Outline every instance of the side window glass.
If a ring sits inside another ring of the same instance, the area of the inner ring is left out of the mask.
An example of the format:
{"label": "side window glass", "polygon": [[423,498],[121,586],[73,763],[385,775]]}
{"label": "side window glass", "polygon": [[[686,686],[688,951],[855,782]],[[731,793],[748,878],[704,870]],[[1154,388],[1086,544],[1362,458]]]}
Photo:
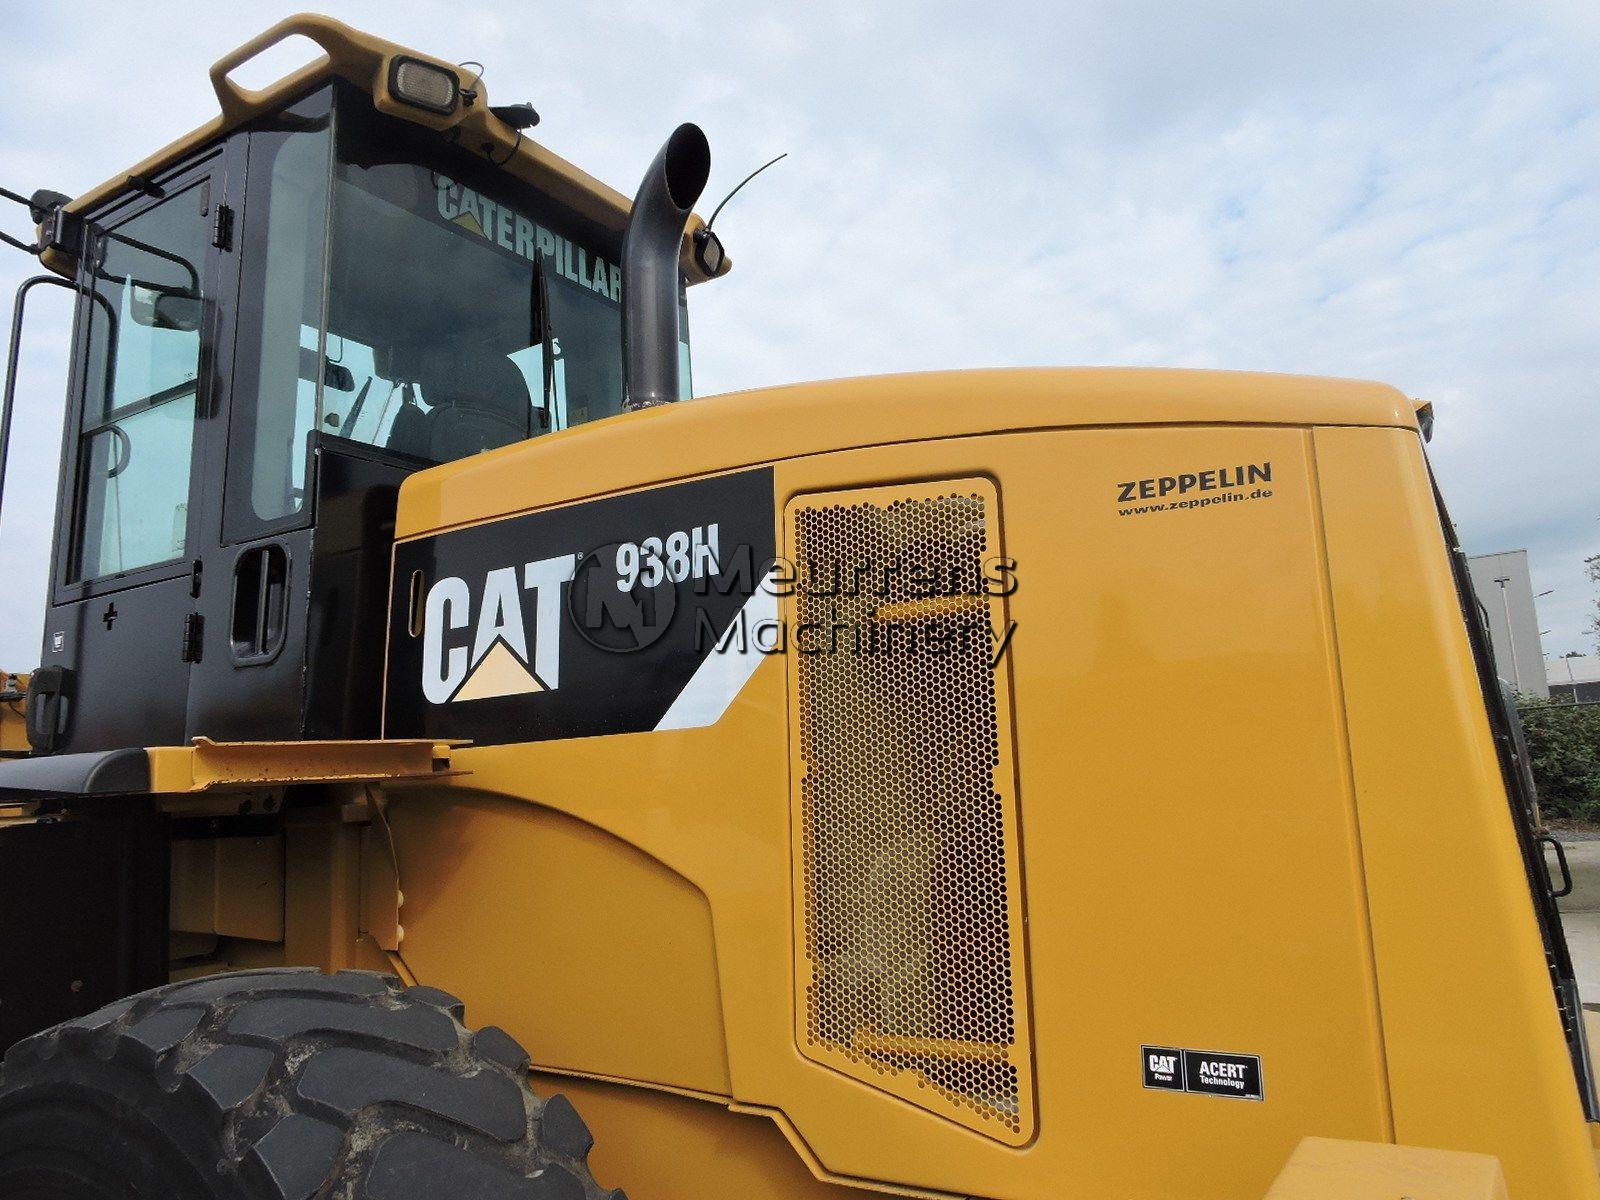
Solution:
{"label": "side window glass", "polygon": [[[330,334],[327,339],[327,366],[324,370],[323,414],[321,423],[323,432],[372,445],[383,445],[397,408],[407,401],[406,385],[388,378],[380,371],[374,349],[354,338]],[[315,331],[307,327],[302,329],[303,345],[314,339]]]}
{"label": "side window glass", "polygon": [[332,139],[329,95],[324,90],[286,111],[275,123],[251,132],[248,173],[250,191],[245,224],[245,262],[255,264],[242,279],[235,377],[238,383],[230,432],[226,536],[234,541],[300,521],[310,504],[308,474],[309,436],[316,427],[319,395],[325,388],[338,390],[350,376],[337,362],[338,345],[323,347],[322,321],[329,165]]}
{"label": "side window glass", "polygon": [[128,571],[181,557],[185,552],[205,296],[202,283],[208,229],[209,181],[202,181],[132,219],[98,234],[95,246],[80,469],[79,525],[73,579],[89,579]]}

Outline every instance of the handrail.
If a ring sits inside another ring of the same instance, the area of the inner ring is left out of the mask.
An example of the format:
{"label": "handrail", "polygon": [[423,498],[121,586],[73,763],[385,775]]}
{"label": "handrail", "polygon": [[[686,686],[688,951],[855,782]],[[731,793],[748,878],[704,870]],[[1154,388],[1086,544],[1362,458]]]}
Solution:
{"label": "handrail", "polygon": [[[460,88],[467,89],[471,75],[461,67],[362,32],[330,17],[302,12],[286,18],[219,59],[210,69],[210,79],[226,121],[233,122],[265,110],[284,94],[333,73],[354,81],[369,91],[378,110],[393,115],[402,114],[416,122],[442,131],[459,122],[465,114],[465,108],[449,114],[435,114],[400,103],[390,93],[389,69],[396,55],[418,59],[454,75]],[[305,37],[324,52],[269,87],[261,89],[248,89],[229,77],[231,72],[270,48],[295,36]],[[480,84],[476,90],[486,106],[486,96]]]}
{"label": "handrail", "polygon": [[23,281],[18,287],[15,298],[3,394],[0,394],[0,511],[3,511],[4,488],[20,347],[26,298],[34,286],[44,284],[59,286],[76,294],[79,290],[75,283],[53,275],[38,275]]}

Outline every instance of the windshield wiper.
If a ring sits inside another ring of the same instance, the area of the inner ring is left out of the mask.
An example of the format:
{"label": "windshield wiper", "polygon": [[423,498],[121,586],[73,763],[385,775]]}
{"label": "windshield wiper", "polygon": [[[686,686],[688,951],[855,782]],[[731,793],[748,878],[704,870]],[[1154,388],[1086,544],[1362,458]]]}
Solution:
{"label": "windshield wiper", "polygon": [[353,438],[355,427],[373,384],[375,376],[369,376],[363,384],[351,408],[348,413],[341,432],[346,438]]}
{"label": "windshield wiper", "polygon": [[[553,393],[553,332],[551,327],[548,284],[543,250],[535,250],[530,295],[531,323],[530,340],[541,347],[542,372],[540,402],[538,408],[540,429],[547,430],[551,427],[551,400]],[[529,437],[533,433],[530,416]]]}

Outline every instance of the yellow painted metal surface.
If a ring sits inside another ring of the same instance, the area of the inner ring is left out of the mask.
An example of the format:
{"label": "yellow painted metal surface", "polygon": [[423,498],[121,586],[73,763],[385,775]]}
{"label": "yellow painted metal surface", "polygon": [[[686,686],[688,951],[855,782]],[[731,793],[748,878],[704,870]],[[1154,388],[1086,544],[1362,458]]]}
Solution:
{"label": "yellow painted metal surface", "polygon": [[399,950],[403,934],[400,915],[403,898],[394,858],[394,852],[386,826],[382,823],[372,823],[361,828],[359,842],[360,910],[359,929],[387,953]]}
{"label": "yellow painted metal surface", "polygon": [[172,929],[183,932],[237,937],[275,943],[284,938],[284,852],[282,835],[176,840],[172,842],[170,919]]}
{"label": "yellow painted metal surface", "polygon": [[1504,1177],[1497,1160],[1487,1155],[1418,1147],[1345,1141],[1311,1137],[1301,1142],[1264,1200],[1509,1200]]}
{"label": "yellow painted metal surface", "polygon": [[[523,1038],[541,1066],[591,1071],[722,1095],[731,1093],[712,921],[707,897],[680,875],[623,839],[549,809],[477,795],[454,796],[408,788],[395,794],[388,813],[400,853],[402,959],[421,979],[451,981],[450,987],[473,998],[473,1020],[503,1025]],[[478,934],[487,916],[496,931],[498,953]],[[458,928],[459,937],[438,936],[448,925]],[[618,781],[624,791],[631,785],[624,771]]]}
{"label": "yellow painted metal surface", "polygon": [[152,793],[163,795],[260,788],[292,784],[329,783],[369,783],[382,781],[433,778],[452,772],[452,749],[462,743],[437,742],[430,739],[345,741],[255,742],[215,742],[202,736],[186,747],[158,747],[148,749]]}
{"label": "yellow painted metal surface", "polygon": [[315,964],[334,970],[351,965],[354,949],[360,942],[360,828],[342,821],[335,807],[310,807],[291,810],[285,820],[285,936],[283,955],[286,963]]}
{"label": "yellow painted metal surface", "polygon": [[[218,116],[73,200],[68,210],[82,213],[127,192],[129,175],[147,177],[156,175],[252,119],[284,105],[326,79],[341,78],[370,94],[378,111],[450,134],[462,147],[607,227],[621,232],[632,208],[630,199],[496,118],[490,111],[488,93],[479,72],[360,31],[328,16],[304,13],[288,17],[226,55],[211,68],[210,77],[221,110]],[[399,101],[389,92],[391,64],[399,56],[420,60],[455,75],[460,88],[476,91],[475,101],[443,116]],[[265,88],[250,91],[231,79],[228,74],[271,46],[298,36],[313,41],[321,52],[314,60]],[[692,236],[704,223],[694,215],[687,226],[680,266],[691,284],[706,279],[692,252]],[[54,252],[44,255],[45,266],[69,275],[70,263]],[[731,258],[718,273],[731,270]]]}
{"label": "yellow painted metal surface", "polygon": [[1346,705],[1397,1137],[1400,1142],[1492,1153],[1503,1162],[1513,1196],[1600,1196],[1534,912],[1448,566],[1441,529],[1417,440],[1381,430],[1326,430],[1315,432]]}
{"label": "yellow painted metal surface", "polygon": [[[1308,419],[1411,428],[1412,412],[1398,393],[1367,385],[1312,384],[1298,405],[1295,380],[1176,373],[1020,372],[825,385],[681,406],[659,421],[594,426],[580,490],[565,473],[576,457],[533,444],[417,476],[403,490],[401,523],[410,534],[578,498],[607,483],[654,483],[662,464],[734,466],[729,446],[788,445],[805,454],[778,464],[778,512],[796,496],[910,480],[991,478],[1003,500],[1005,549],[1018,561],[1012,670],[1039,1132],[1015,1150],[805,1057],[796,1042],[790,702],[782,663],[762,664],[720,724],[706,729],[457,751],[470,779],[407,789],[391,813],[401,850],[405,960],[420,978],[452,988],[567,1070],[693,1089],[783,1114],[826,1176],[979,1196],[1259,1196],[1306,1133],[1382,1141],[1393,1134],[1315,487]],[[678,957],[617,939],[618,929],[654,929],[664,871],[705,898],[711,943],[695,956],[716,966],[716,1001],[670,1002],[673,1030],[720,1022],[724,1046],[661,1062],[662,1024],[590,1016],[570,978],[625,978],[631,995],[683,987]],[[1268,1100],[1257,1103],[1145,1090],[1140,1076],[1141,1044],[1201,1047],[1262,1055]],[[1116,498],[1128,480],[1249,462],[1272,463],[1272,497],[1205,509],[1134,514]],[[601,869],[602,887],[536,883],[574,854],[527,854],[523,871],[481,866],[511,852],[511,827],[549,819],[635,849],[649,870]],[[543,973],[494,942],[543,948],[541,928],[590,931],[560,938],[558,999],[545,1004]],[[840,442],[902,439],[911,414],[932,434],[1010,427],[1020,432],[828,451]],[[517,915],[478,937],[463,923],[480,911]],[[704,444],[707,430],[749,423],[753,435]],[[679,435],[701,446],[675,457]]]}
{"label": "yellow painted metal surface", "polygon": [[701,398],[577,426],[413,475],[405,481],[397,516],[397,536],[402,538],[661,482],[853,448],[1049,428],[1174,424],[1275,424],[1416,427],[1412,404],[1395,388],[1371,382],[1233,372],[1084,368],[965,371],[838,380]]}
{"label": "yellow painted metal surface", "polygon": [[[451,773],[382,783],[395,843],[398,961],[412,977],[461,994],[474,1021],[502,1024],[528,1046],[543,1076],[560,1076],[598,1134],[603,1178],[636,1196],[894,1194],[990,1197],[1248,1200],[1265,1195],[1305,1138],[1436,1147],[1499,1159],[1513,1200],[1595,1200],[1600,1190],[1456,603],[1408,402],[1376,385],[1188,373],[989,372],[783,389],[641,413],[417,474],[401,489],[400,524],[407,537],[759,461],[775,445],[776,544],[787,506],[817,493],[988,479],[1018,583],[1005,608],[1017,628],[1008,650],[1036,1129],[1015,1147],[806,1055],[797,1036],[804,883],[797,887],[793,701],[785,662],[764,661],[717,724],[703,728],[452,750]],[[370,963],[376,943],[359,933],[359,833],[289,814],[286,960]],[[1146,1044],[1261,1056],[1262,1101],[1148,1089],[1140,1073]],[[1249,465],[1259,473],[1237,500],[1198,507],[1141,495],[1138,483]]]}

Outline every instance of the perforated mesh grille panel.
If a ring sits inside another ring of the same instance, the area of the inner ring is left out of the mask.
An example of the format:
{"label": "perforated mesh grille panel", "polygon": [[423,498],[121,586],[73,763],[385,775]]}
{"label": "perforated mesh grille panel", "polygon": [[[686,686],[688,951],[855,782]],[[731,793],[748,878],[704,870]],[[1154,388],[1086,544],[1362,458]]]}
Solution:
{"label": "perforated mesh grille panel", "polygon": [[995,493],[983,480],[802,497],[787,510],[789,552],[800,572],[789,610],[793,639],[789,660],[796,729],[797,888],[804,929],[799,945],[800,1043],[806,1055],[1007,1142],[1020,1143],[1032,1134],[1031,1058],[1026,1026],[1021,901],[1006,659],[994,668],[995,637],[1005,626],[1003,600],[983,593],[983,563],[1000,555]]}

